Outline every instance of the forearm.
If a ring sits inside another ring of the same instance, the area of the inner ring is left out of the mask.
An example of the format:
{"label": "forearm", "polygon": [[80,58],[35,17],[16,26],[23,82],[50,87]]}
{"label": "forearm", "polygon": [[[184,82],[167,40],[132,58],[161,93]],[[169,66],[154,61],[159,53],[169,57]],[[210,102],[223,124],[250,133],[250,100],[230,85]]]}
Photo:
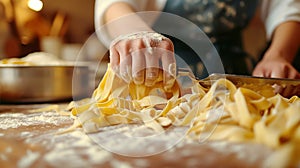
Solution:
{"label": "forearm", "polygon": [[292,62],[300,46],[300,23],[298,22],[291,21],[280,24],[275,30],[272,38],[272,42],[264,57],[264,59],[274,59],[274,57],[281,57],[289,62]]}
{"label": "forearm", "polygon": [[300,22],[295,22],[289,21],[291,22],[286,22],[278,26],[275,30],[273,34],[272,41],[271,45],[264,55],[263,59],[258,63],[253,72],[254,77],[255,76],[273,77],[278,78],[300,78],[300,74],[292,65],[293,60],[299,48],[300,44]]}
{"label": "forearm", "polygon": [[124,2],[119,2],[112,4],[106,11],[104,17],[104,22],[106,23],[118,18],[126,15],[135,13],[134,9],[128,4]]}
{"label": "forearm", "polygon": [[109,32],[113,39],[121,35],[132,33],[139,31],[152,31],[152,30],[149,25],[142,20],[136,13],[136,12],[130,5],[125,2],[118,2],[113,4],[109,7],[105,13],[104,18],[104,22],[107,23],[107,28]]}

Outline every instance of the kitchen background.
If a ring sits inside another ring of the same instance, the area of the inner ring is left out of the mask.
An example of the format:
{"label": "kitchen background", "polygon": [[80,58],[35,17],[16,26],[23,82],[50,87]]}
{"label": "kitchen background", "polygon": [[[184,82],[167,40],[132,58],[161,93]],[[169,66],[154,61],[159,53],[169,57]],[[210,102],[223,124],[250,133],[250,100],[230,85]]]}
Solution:
{"label": "kitchen background", "polygon": [[[68,60],[74,60],[78,52],[84,53],[85,57],[84,59],[93,60],[101,58],[107,51],[94,35],[94,25],[93,21],[94,17],[94,0],[10,0],[0,0],[0,58],[17,57],[23,57],[30,53],[42,51],[51,52],[58,55],[62,58]],[[263,26],[259,19],[259,12],[256,18],[252,21],[244,33],[244,38],[246,50],[257,59],[265,44],[265,39]],[[84,51],[80,50],[84,44]],[[42,8],[40,7],[42,3]]]}

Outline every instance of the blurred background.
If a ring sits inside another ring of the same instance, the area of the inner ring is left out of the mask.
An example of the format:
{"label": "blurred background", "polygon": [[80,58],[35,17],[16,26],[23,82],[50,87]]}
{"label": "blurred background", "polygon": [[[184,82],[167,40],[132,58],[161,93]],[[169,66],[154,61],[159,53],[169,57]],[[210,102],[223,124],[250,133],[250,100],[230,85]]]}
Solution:
{"label": "blurred background", "polygon": [[85,51],[86,59],[97,59],[105,54],[106,50],[97,39],[93,36],[94,30],[93,15],[94,17],[94,0],[42,0],[0,0],[0,58],[24,57],[30,53],[42,51],[50,52],[66,60],[74,60],[77,54],[88,39],[89,44],[85,45]]}
{"label": "blurred background", "polygon": [[[9,0],[0,0],[0,58],[24,57],[30,53],[41,51],[50,52],[66,60],[74,60],[77,54],[85,43],[85,51],[81,51],[85,55],[84,59],[91,60],[102,58],[105,54],[107,50],[97,39],[93,34],[94,32],[94,0]],[[250,24],[244,33],[244,38],[246,50],[252,55],[257,58],[259,54],[264,47],[265,43],[264,32],[263,26],[259,19],[259,13]]]}

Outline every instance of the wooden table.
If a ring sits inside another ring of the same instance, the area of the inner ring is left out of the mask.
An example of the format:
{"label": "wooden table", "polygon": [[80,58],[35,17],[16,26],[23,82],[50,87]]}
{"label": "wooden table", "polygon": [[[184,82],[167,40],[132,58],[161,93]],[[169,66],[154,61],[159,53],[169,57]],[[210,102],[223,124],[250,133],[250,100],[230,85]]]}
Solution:
{"label": "wooden table", "polygon": [[[2,168],[11,167],[72,167],[125,167],[203,167],[263,167],[262,163],[272,151],[267,147],[256,144],[231,144],[227,142],[189,142],[186,140],[179,140],[172,146],[167,148],[162,145],[161,150],[155,149],[149,156],[135,155],[124,156],[114,152],[106,146],[94,140],[81,129],[78,129],[72,132],[63,134],[57,134],[59,130],[67,128],[73,123],[73,119],[68,116],[63,116],[53,111],[34,113],[29,113],[28,110],[47,106],[50,104],[31,104],[27,105],[0,105],[0,164]],[[112,132],[108,133],[104,130],[98,134],[103,137],[103,143],[110,144],[115,147],[131,148],[141,151],[149,151],[149,148],[143,150],[143,145],[136,144],[142,142],[115,139],[110,136]],[[152,147],[158,146],[158,143],[153,142]],[[120,135],[115,132],[114,136]],[[123,130],[126,126],[121,129],[118,127],[119,130]]]}

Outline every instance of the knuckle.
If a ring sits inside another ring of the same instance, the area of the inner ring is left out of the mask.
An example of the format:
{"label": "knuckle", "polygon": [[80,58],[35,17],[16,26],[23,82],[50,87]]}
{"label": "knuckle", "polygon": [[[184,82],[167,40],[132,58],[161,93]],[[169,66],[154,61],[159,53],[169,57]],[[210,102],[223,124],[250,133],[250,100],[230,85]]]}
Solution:
{"label": "knuckle", "polygon": [[126,40],[122,40],[118,42],[114,45],[114,48],[119,52],[127,55],[130,48],[130,41]]}
{"label": "knuckle", "polygon": [[133,41],[134,47],[139,48],[144,48],[144,44],[142,39],[140,38],[138,39],[136,39]]}
{"label": "knuckle", "polygon": [[163,40],[163,42],[162,40],[160,44],[161,48],[162,48],[172,51],[174,50],[174,47],[172,42],[168,40]]}

